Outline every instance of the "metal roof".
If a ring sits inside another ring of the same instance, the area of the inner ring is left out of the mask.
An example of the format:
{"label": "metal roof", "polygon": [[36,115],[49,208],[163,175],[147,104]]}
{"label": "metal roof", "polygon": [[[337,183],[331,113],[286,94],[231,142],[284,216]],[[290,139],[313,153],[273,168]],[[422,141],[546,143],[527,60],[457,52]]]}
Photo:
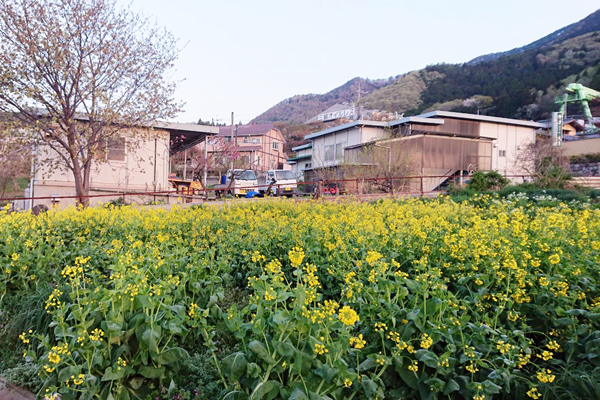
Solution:
{"label": "metal roof", "polygon": [[489,116],[455,112],[445,111],[433,111],[416,116],[423,118],[432,118],[432,117],[464,119],[477,121],[490,122],[509,125],[524,126],[534,128],[546,128],[545,124],[532,121],[521,120],[499,117],[495,117]]}
{"label": "metal roof", "polygon": [[301,156],[293,157],[288,159],[288,161],[294,161],[303,159],[307,159],[312,157],[312,155],[303,155]]}
{"label": "metal roof", "polygon": [[170,144],[169,153],[172,155],[190,148],[206,140],[206,137],[215,135],[218,131],[218,127],[212,126],[192,124],[161,122],[157,122],[151,126],[155,129],[163,129],[169,131],[170,137]]}
{"label": "metal roof", "polygon": [[304,137],[305,140],[309,140],[332,133],[352,128],[356,126],[384,127],[388,126],[388,122],[361,120],[357,120],[341,125],[330,128],[317,132],[308,135]]}
{"label": "metal roof", "polygon": [[158,121],[144,125],[156,129],[163,129],[171,131],[181,131],[203,133],[210,135],[217,134],[219,130],[219,127],[215,126],[184,123],[167,122]]}
{"label": "metal roof", "polygon": [[313,142],[309,143],[298,146],[292,148],[291,151],[297,151],[306,149],[311,148],[312,148],[312,143]]}
{"label": "metal roof", "polygon": [[[234,128],[234,135],[239,136],[259,136],[267,134],[271,129],[276,129],[271,122],[264,124],[237,125]],[[219,126],[218,133],[219,136],[229,136],[231,133],[231,126]]]}
{"label": "metal roof", "polygon": [[407,117],[389,122],[388,125],[393,126],[400,125],[408,123],[430,124],[433,125],[441,125],[445,123],[443,119],[430,118],[426,118],[419,116],[414,116],[412,117]]}

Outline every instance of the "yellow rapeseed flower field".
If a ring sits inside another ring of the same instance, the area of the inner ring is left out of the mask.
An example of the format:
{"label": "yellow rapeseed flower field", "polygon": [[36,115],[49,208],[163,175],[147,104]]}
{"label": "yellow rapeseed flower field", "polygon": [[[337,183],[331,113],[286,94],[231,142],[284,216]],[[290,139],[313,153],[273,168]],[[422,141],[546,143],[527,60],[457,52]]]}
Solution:
{"label": "yellow rapeseed flower field", "polygon": [[561,386],[574,383],[574,376],[597,377],[600,370],[600,210],[581,204],[561,204],[550,208],[484,196],[458,204],[449,199],[335,203],[272,201],[217,207],[149,209],[135,207],[71,209],[40,215],[0,212],[0,305],[3,319],[15,318],[27,306],[32,319],[22,318],[14,337],[19,356],[25,347],[25,361],[36,366],[44,385],[40,397],[123,399],[160,395],[161,386],[173,383],[172,392],[187,387],[189,378],[180,370],[192,354],[206,352],[214,364],[216,392],[196,392],[196,398],[258,399],[535,398],[554,397]]}

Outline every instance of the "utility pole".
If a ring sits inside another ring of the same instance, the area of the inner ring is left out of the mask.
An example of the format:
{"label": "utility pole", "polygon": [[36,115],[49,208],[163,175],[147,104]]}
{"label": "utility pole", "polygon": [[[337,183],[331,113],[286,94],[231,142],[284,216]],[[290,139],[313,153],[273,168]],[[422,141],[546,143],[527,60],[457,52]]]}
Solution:
{"label": "utility pole", "polygon": [[[235,147],[236,143],[234,143],[234,112],[232,112],[231,115],[231,126],[230,137],[231,145]],[[234,161],[232,157],[230,164],[230,170],[233,178]]]}
{"label": "utility pole", "polygon": [[359,120],[361,119],[361,104],[360,106],[361,100],[361,94],[366,94],[369,92],[364,92],[361,90],[360,83],[361,83],[359,79],[357,93],[358,94],[357,105],[357,115],[356,119]]}

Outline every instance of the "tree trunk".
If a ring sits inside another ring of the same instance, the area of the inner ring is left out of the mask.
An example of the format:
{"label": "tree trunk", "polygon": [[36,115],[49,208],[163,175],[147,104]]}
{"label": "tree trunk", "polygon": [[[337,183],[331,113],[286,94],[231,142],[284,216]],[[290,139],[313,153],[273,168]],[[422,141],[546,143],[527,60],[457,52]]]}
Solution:
{"label": "tree trunk", "polygon": [[89,175],[86,183],[83,175],[82,177],[82,170],[78,163],[75,163],[73,171],[75,187],[75,193],[77,197],[77,205],[81,205],[86,208],[89,204],[89,199],[87,196],[89,195]]}

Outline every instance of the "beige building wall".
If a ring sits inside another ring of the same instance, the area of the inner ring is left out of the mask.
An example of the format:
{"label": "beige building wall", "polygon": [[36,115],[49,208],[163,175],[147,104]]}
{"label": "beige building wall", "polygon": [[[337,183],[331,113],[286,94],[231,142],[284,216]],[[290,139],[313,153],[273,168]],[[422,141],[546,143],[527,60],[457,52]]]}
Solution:
{"label": "beige building wall", "polygon": [[[93,162],[90,180],[91,194],[109,194],[115,192],[148,192],[159,191],[169,190],[168,182],[169,166],[169,133],[165,131],[155,131],[156,138],[142,141],[137,149],[127,149],[123,161],[110,160],[103,162]],[[58,169],[51,170],[42,160],[46,157],[57,157],[57,154],[49,149],[39,148],[40,166],[35,176],[34,191],[35,197],[70,196],[75,195],[74,179],[72,172]],[[91,204],[106,203],[111,197],[91,199]],[[61,199],[60,207],[76,203],[76,199]],[[36,200],[36,204],[52,205],[52,199]],[[156,159],[156,187],[154,181],[154,173],[155,157]],[[155,152],[155,141],[156,140],[156,155]]]}
{"label": "beige building wall", "polygon": [[[526,175],[531,168],[519,164],[518,160],[520,152],[524,151],[525,147],[532,143],[535,143],[535,128],[487,122],[482,122],[480,126],[480,137],[493,139],[492,158],[492,169],[497,171],[504,175]],[[520,181],[517,178],[515,182]]]}

